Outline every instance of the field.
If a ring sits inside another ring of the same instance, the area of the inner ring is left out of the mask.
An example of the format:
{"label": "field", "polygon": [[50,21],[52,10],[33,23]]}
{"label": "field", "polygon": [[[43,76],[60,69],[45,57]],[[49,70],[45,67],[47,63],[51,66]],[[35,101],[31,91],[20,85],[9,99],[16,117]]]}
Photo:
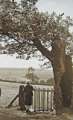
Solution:
{"label": "field", "polygon": [[[22,84],[17,82],[27,81],[26,77],[25,79],[25,74],[27,73],[27,69],[6,69],[2,68],[1,70],[0,68],[0,81],[1,79],[0,83],[0,87],[2,91],[2,94],[0,98],[0,106],[7,106],[10,101],[14,98],[17,93],[18,95],[19,89],[19,85]],[[46,80],[52,77],[52,71],[49,71],[49,73],[46,69],[45,71],[39,70],[35,70],[34,73],[38,76],[40,80]],[[46,88],[48,86],[41,86]],[[10,81],[10,82],[4,82],[6,81]],[[11,82],[12,81],[14,81],[14,83]],[[18,83],[15,83],[16,82]]]}
{"label": "field", "polygon": [[[0,79],[2,80],[15,81],[19,82],[28,80],[25,78],[25,74],[27,73],[27,69],[18,69],[14,68],[16,69],[10,68],[0,68]],[[35,71],[34,69],[34,74],[36,74],[38,76],[39,80],[44,80],[45,81],[54,77],[53,76],[52,70],[48,69],[50,70],[44,70],[36,69]]]}

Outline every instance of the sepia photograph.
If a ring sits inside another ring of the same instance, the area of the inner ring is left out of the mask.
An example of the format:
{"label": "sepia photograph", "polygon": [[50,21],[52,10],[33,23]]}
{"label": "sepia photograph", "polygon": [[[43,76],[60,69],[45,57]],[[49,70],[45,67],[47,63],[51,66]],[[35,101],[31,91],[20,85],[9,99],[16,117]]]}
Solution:
{"label": "sepia photograph", "polygon": [[73,12],[73,1],[71,0],[0,0],[0,120],[73,120],[73,15],[72,10]]}

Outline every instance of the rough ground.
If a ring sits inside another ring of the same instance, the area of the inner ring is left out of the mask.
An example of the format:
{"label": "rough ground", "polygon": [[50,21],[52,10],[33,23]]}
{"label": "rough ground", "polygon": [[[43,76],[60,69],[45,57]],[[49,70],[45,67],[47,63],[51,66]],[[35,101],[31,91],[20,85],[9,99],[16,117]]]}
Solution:
{"label": "rough ground", "polygon": [[46,112],[48,113],[35,113],[27,114],[24,112],[20,112],[22,111],[17,110],[14,108],[6,109],[8,108],[0,108],[0,120],[38,120],[36,119],[41,120],[73,120],[73,114],[64,113],[61,115],[57,116],[54,114]]}

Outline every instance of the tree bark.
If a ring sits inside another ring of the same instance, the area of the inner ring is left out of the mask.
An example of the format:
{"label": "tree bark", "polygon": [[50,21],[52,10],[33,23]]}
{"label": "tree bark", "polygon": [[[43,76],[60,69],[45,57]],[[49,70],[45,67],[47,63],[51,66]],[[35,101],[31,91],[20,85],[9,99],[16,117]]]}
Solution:
{"label": "tree bark", "polygon": [[55,70],[53,65],[53,69],[54,69],[53,71],[54,71],[54,80],[55,80],[55,84],[54,84],[54,106],[55,106],[56,112],[57,114],[62,112],[63,104],[62,103],[63,103],[63,98],[62,98],[62,91],[61,91],[61,86],[60,86],[60,83],[61,83],[61,78],[62,78],[63,73],[61,73],[60,71],[58,72],[58,71],[54,71]]}
{"label": "tree bark", "polygon": [[65,58],[65,72],[62,77],[61,83],[60,84],[62,93],[63,101],[63,106],[66,107],[70,107],[71,103],[72,95],[72,84],[73,78],[72,65],[72,60],[70,56],[68,55],[66,55]]}
{"label": "tree bark", "polygon": [[60,85],[62,77],[65,71],[65,63],[64,65],[65,59],[65,45],[63,40],[58,40],[60,41],[57,40],[55,41],[54,42],[52,45],[53,61],[52,64],[54,76],[55,83],[54,88],[54,103],[56,111],[57,114],[62,112],[63,105],[62,102],[63,101],[61,88]]}

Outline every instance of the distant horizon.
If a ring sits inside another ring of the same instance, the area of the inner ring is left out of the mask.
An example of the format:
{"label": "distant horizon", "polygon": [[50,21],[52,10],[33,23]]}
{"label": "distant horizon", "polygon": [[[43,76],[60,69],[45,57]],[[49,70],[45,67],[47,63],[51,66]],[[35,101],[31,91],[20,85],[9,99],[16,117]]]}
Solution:
{"label": "distant horizon", "polygon": [[[28,69],[29,67],[27,68],[23,67],[25,68],[21,67],[16,68],[18,67],[0,67],[0,69]],[[41,67],[39,68],[34,68],[34,70],[47,70],[52,70],[52,66],[51,68],[44,68],[42,69]],[[31,67],[33,68],[32,65]]]}

